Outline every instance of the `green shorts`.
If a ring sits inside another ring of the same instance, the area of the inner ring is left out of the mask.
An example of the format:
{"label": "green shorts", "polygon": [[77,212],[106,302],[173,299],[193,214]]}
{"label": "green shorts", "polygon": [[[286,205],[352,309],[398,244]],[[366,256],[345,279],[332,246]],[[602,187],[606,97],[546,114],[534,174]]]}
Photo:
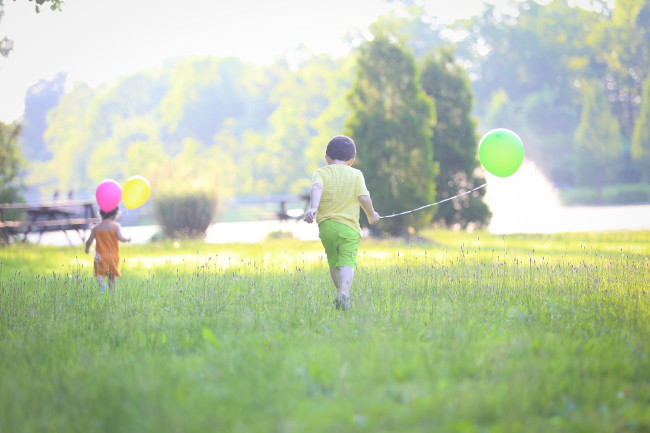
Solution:
{"label": "green shorts", "polygon": [[338,268],[345,266],[356,268],[356,258],[361,237],[357,231],[344,224],[331,220],[324,220],[319,225],[319,236],[324,247],[330,268]]}

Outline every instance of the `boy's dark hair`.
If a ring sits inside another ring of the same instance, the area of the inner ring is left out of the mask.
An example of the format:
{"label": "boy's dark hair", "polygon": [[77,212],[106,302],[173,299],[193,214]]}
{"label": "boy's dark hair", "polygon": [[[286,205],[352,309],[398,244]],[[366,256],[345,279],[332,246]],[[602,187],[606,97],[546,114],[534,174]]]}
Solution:
{"label": "boy's dark hair", "polygon": [[100,210],[100,215],[103,221],[104,220],[109,219],[115,217],[119,214],[119,206],[118,206],[112,210],[107,212],[101,209]]}
{"label": "boy's dark hair", "polygon": [[354,141],[350,138],[346,136],[334,136],[329,142],[327,146],[326,153],[327,156],[334,160],[348,161],[356,156],[356,147]]}

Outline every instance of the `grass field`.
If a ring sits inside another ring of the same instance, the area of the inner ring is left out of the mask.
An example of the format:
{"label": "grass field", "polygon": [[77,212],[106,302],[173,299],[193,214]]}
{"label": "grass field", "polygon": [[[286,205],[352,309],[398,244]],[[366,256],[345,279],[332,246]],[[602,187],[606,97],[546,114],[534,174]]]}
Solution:
{"label": "grass field", "polygon": [[357,275],[352,290],[353,308],[345,313],[332,308],[333,291],[320,243],[277,240],[251,245],[210,245],[198,242],[162,243],[122,246],[123,274],[115,293],[100,295],[92,278],[92,261],[79,249],[14,245],[0,249],[0,432],[554,432],[649,432],[650,422],[650,232],[587,234],[494,236],[484,233],[428,232],[431,242],[362,241]]}

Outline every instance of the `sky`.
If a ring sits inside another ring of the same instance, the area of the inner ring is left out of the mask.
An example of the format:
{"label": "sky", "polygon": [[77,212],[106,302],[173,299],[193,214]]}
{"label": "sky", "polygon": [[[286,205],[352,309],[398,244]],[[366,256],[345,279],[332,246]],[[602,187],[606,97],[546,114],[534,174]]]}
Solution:
{"label": "sky", "polygon": [[[144,0],[65,0],[62,12],[52,12],[46,7],[37,15],[34,10],[34,3],[27,0],[5,0],[5,16],[0,23],[0,40],[6,36],[14,41],[14,49],[7,58],[0,56],[0,121],[9,122],[23,116],[25,91],[41,79],[51,80],[59,71],[68,73],[68,86],[80,81],[95,85],[110,81],[120,76],[155,67],[166,59],[189,54],[223,56],[234,56],[253,63],[268,64],[276,57],[302,43],[315,54],[345,52],[343,38],[354,28],[365,32],[378,16],[391,10],[395,6],[386,0]],[[477,14],[482,10],[484,0],[425,0],[425,7],[444,22]],[[491,4],[505,0],[490,0]]]}

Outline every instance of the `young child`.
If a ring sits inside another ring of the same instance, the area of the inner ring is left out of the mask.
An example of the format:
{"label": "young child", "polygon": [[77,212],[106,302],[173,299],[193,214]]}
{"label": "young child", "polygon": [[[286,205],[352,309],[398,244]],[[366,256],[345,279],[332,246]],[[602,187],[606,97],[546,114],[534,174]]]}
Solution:
{"label": "young child", "polygon": [[325,158],[328,165],[318,169],[313,175],[310,194],[311,202],[310,208],[306,213],[304,219],[308,224],[316,220],[319,227],[319,235],[326,253],[332,280],[337,290],[337,294],[334,302],[337,308],[347,309],[350,305],[350,289],[353,281],[356,265],[356,258],[361,236],[361,229],[359,224],[360,204],[372,225],[380,220],[379,214],[375,211],[361,171],[351,167],[356,158],[356,146],[351,138],[344,136],[334,136],[327,145]]}
{"label": "young child", "polygon": [[119,206],[109,212],[100,210],[102,221],[92,229],[85,246],[85,251],[87,255],[93,242],[96,239],[96,251],[94,263],[94,275],[97,279],[100,289],[100,293],[104,293],[106,288],[105,278],[108,278],[108,282],[110,291],[114,291],[117,277],[121,276],[119,269],[119,241],[124,242],[130,242],[132,238],[123,236],[121,230],[121,225],[115,221],[119,214]]}

